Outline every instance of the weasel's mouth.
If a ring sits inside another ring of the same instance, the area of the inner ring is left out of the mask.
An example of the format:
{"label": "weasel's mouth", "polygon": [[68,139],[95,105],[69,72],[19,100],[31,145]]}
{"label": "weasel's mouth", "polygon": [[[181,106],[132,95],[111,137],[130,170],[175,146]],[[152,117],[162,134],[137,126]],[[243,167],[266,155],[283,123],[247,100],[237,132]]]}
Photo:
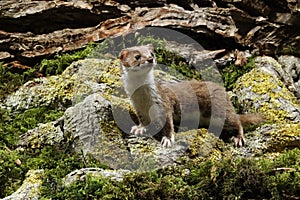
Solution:
{"label": "weasel's mouth", "polygon": [[137,71],[149,70],[153,68],[155,64],[153,63],[146,63],[133,67],[128,68],[127,67],[128,71],[139,72]]}

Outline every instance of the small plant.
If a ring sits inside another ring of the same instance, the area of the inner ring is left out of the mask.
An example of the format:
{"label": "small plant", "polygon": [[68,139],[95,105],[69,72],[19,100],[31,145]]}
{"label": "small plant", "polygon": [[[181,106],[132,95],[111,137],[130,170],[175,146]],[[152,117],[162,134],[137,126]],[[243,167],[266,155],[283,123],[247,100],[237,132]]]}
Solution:
{"label": "small plant", "polygon": [[[8,195],[15,191],[20,186],[22,182],[25,177],[26,172],[31,168],[25,163],[31,159],[30,151],[26,153],[24,152],[15,151],[16,144],[18,141],[20,135],[37,126],[38,123],[45,123],[49,121],[52,121],[62,116],[62,112],[58,111],[50,110],[44,107],[40,108],[35,108],[27,110],[23,113],[12,116],[10,112],[4,109],[0,109],[0,175],[1,177],[0,182],[1,186],[0,191],[0,198]],[[21,160],[22,164],[17,165],[16,161],[17,159]]]}
{"label": "small plant", "polygon": [[281,54],[288,55],[296,55],[297,56],[298,55],[299,57],[299,49],[297,52],[297,48],[294,46],[286,46],[288,47],[283,47],[281,51]]}
{"label": "small plant", "polygon": [[90,43],[85,49],[77,51],[78,52],[72,53],[67,53],[59,55],[59,54],[54,57],[54,59],[46,59],[42,60],[40,64],[37,65],[33,68],[35,68],[41,73],[45,75],[55,75],[60,74],[73,62],[87,57],[93,50],[95,45],[94,43]]}
{"label": "small plant", "polygon": [[32,79],[37,77],[38,73],[46,76],[49,75],[54,75],[61,74],[65,69],[67,67],[73,62],[87,57],[93,50],[96,44],[92,43],[82,50],[77,51],[72,53],[67,53],[59,55],[54,56],[54,59],[43,59],[40,63],[33,67],[29,69],[19,70],[17,71],[13,68],[8,65],[4,65],[1,61],[0,64],[0,100],[5,98],[9,94],[15,91],[22,85],[26,82]]}
{"label": "small plant", "polygon": [[16,89],[27,81],[31,79],[36,76],[36,70],[34,69],[25,70],[20,72],[13,72],[13,69],[10,67],[6,65],[4,65],[1,61],[0,64],[0,100],[4,98],[9,94],[15,91]]}
{"label": "small plant", "polygon": [[224,87],[229,91],[231,91],[233,88],[238,78],[242,76],[244,74],[250,71],[255,67],[255,58],[253,57],[251,58],[249,58],[247,63],[245,65],[241,66],[236,66],[236,65],[232,63],[227,67],[221,70],[221,74],[224,82]]}
{"label": "small plant", "polygon": [[[278,158],[270,161],[266,158],[257,159],[253,158],[234,159],[228,158],[218,161],[212,161],[208,159],[200,163],[191,161],[182,166],[167,167],[149,172],[126,175],[121,182],[114,181],[100,176],[94,177],[89,176],[83,181],[78,181],[73,183],[67,187],[57,187],[61,190],[44,190],[43,197],[49,199],[133,199],[229,199],[282,199],[287,197],[296,199],[300,197],[300,188],[299,181],[300,171],[299,167],[300,155],[299,148],[294,150],[286,151]],[[282,172],[275,170],[289,166],[290,171]],[[189,173],[182,173],[185,171],[189,171]]]}

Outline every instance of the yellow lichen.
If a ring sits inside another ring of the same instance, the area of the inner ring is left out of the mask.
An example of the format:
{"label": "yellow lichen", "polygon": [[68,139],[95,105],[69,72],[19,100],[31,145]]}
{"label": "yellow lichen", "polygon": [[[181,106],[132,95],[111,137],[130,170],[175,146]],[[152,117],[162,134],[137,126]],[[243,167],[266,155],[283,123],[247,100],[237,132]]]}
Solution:
{"label": "yellow lichen", "polygon": [[264,114],[268,121],[274,123],[280,123],[285,122],[292,117],[288,111],[283,109],[284,105],[281,104],[284,102],[288,102],[295,107],[299,107],[296,100],[295,96],[287,89],[279,79],[273,77],[272,75],[265,73],[258,69],[254,69],[240,78],[236,85],[236,90],[240,90],[242,88],[247,88],[255,94],[251,100],[255,103],[260,102],[259,108],[251,108],[253,112],[258,112]]}
{"label": "yellow lichen", "polygon": [[16,195],[18,196],[22,196],[23,198],[30,199],[36,198],[39,196],[40,192],[40,187],[42,184],[42,179],[44,174],[44,170],[29,170],[26,175],[27,177],[24,181],[21,187],[15,192],[21,194],[21,193],[26,191],[28,192],[21,195]]}
{"label": "yellow lichen", "polygon": [[210,133],[209,133],[207,129],[201,128],[203,129],[194,130],[190,130],[185,132],[181,132],[177,134],[175,134],[176,140],[185,140],[188,142],[189,146],[188,150],[189,154],[189,157],[194,158],[196,162],[202,163],[203,159],[208,157],[213,160],[219,160],[222,155],[219,148],[217,147],[224,146],[225,146],[224,142],[214,135]]}
{"label": "yellow lichen", "polygon": [[276,128],[271,130],[271,131],[266,132],[266,135],[271,137],[270,142],[268,149],[271,152],[280,152],[284,150],[286,148],[300,148],[300,123],[296,124],[278,124]]}

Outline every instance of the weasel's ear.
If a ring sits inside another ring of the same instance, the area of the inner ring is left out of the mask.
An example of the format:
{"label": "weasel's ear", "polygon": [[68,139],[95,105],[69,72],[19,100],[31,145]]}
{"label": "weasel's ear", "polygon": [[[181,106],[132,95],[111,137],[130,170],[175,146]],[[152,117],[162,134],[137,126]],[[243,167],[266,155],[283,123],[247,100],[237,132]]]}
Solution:
{"label": "weasel's ear", "polygon": [[147,44],[148,47],[153,51],[154,51],[154,48],[152,44]]}
{"label": "weasel's ear", "polygon": [[127,55],[129,51],[127,49],[123,49],[120,53],[119,58],[121,60],[123,60]]}

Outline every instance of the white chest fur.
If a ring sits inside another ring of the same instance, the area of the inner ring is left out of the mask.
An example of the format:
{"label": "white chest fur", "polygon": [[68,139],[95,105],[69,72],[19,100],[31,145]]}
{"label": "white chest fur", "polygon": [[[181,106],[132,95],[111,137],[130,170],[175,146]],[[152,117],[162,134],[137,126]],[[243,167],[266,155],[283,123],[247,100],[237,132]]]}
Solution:
{"label": "white chest fur", "polygon": [[154,79],[154,74],[153,69],[148,70],[130,71],[126,71],[126,69],[123,69],[124,72],[122,77],[124,86],[126,92],[129,97],[134,93],[134,91],[144,85],[149,85],[153,91],[157,91]]}

